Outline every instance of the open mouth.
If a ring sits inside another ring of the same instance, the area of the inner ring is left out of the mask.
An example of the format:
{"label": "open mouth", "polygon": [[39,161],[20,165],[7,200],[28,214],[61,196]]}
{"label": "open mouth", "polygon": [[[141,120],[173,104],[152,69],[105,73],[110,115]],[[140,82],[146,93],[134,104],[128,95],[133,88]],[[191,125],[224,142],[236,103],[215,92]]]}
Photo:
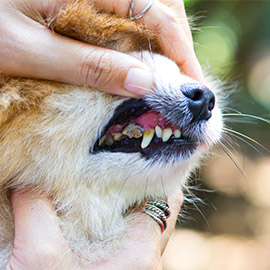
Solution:
{"label": "open mouth", "polygon": [[195,148],[196,141],[192,139],[179,127],[158,112],[150,108],[143,99],[129,99],[121,104],[116,110],[112,118],[106,126],[100,137],[99,137],[94,146],[93,152],[105,151],[130,153],[139,152],[144,155],[149,155],[154,152],[161,149],[165,149],[169,147],[181,148],[185,148],[185,152],[189,148]]}

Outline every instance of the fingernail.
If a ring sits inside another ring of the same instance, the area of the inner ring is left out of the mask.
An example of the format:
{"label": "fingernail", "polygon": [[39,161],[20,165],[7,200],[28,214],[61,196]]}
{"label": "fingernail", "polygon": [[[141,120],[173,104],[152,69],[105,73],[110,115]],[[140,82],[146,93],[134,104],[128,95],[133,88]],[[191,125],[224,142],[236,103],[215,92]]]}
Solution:
{"label": "fingernail", "polygon": [[128,72],[124,84],[124,88],[128,91],[137,95],[145,95],[150,93],[154,85],[154,78],[152,72],[143,69],[137,68],[131,68]]}

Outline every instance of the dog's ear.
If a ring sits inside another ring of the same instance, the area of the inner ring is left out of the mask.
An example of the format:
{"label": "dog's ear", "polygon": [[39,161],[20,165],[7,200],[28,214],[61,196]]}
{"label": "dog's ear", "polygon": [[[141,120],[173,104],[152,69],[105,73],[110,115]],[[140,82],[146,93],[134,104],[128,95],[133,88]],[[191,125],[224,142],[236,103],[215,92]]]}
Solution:
{"label": "dog's ear", "polygon": [[78,1],[71,1],[60,10],[57,15],[48,20],[47,26],[52,30],[60,34],[95,45],[112,49],[124,52],[147,50],[151,49],[153,51],[158,52],[159,50],[156,40],[156,36],[154,31],[147,31],[142,24],[139,24],[138,21],[132,21],[127,18],[122,18],[112,14],[101,12],[94,8],[93,5],[89,4],[89,0],[82,0]]}

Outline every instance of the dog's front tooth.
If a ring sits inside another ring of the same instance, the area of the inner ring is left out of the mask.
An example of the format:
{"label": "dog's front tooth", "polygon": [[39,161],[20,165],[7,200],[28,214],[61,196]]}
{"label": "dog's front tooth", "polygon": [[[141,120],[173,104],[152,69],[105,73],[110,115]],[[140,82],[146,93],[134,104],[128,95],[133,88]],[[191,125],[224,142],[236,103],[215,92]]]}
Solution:
{"label": "dog's front tooth", "polygon": [[154,130],[152,129],[145,129],[144,132],[143,138],[141,144],[141,148],[143,149],[147,147],[151,142],[154,136]]}
{"label": "dog's front tooth", "polygon": [[181,131],[178,129],[177,128],[174,132],[175,139],[176,138],[180,138],[181,136]]}
{"label": "dog's front tooth", "polygon": [[155,129],[156,136],[159,138],[162,138],[163,134],[163,133],[162,129],[158,126],[156,126]]}
{"label": "dog's front tooth", "polygon": [[170,138],[172,134],[172,129],[168,128],[167,128],[163,130],[163,134],[162,139],[163,142],[167,142]]}

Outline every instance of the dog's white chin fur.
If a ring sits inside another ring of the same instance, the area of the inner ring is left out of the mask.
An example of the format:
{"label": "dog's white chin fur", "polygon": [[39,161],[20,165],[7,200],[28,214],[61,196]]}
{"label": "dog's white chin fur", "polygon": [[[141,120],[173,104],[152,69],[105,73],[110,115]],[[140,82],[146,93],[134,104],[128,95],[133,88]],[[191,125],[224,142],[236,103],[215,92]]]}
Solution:
{"label": "dog's white chin fur", "polygon": [[[146,198],[166,197],[174,190],[180,187],[187,179],[211,145],[219,140],[222,127],[222,121],[220,109],[216,106],[213,111],[212,117],[204,126],[204,138],[205,144],[200,146],[192,155],[187,158],[178,157],[169,161],[145,159],[138,153],[121,153],[101,152],[94,154],[89,153],[95,142],[117,107],[122,103],[125,98],[113,97],[88,88],[64,85],[62,90],[47,97],[41,107],[42,113],[38,115],[29,115],[31,119],[31,126],[25,126],[21,131],[21,136],[13,143],[14,149],[13,155],[21,155],[27,157],[27,163],[18,163],[16,170],[21,173],[17,183],[24,185],[29,183],[52,196],[58,213],[60,222],[65,238],[72,249],[87,256],[91,253],[93,258],[98,255],[103,256],[107,250],[113,249],[132,216],[123,217],[123,213],[131,206],[142,201]],[[132,53],[132,55],[142,60],[154,71],[156,83],[155,91],[159,91],[161,95],[178,95],[181,86],[185,83],[194,81],[181,73],[175,63],[165,57],[147,52]],[[10,255],[13,234],[10,224],[13,218],[9,215],[0,221],[3,239],[2,244],[2,262]],[[9,168],[11,158],[4,153],[0,158],[7,160],[4,170]],[[208,87],[215,92],[213,86]],[[2,208],[0,213],[6,213]]]}

